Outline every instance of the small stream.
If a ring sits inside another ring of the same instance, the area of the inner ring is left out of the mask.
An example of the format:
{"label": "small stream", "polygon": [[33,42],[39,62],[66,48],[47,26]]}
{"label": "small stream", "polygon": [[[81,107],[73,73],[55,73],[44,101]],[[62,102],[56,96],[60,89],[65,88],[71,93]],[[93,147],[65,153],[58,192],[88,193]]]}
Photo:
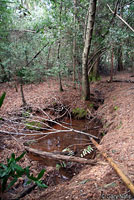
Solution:
{"label": "small stream", "polygon": [[[76,156],[80,157],[83,151],[88,145],[92,145],[89,139],[89,137],[80,133],[73,132],[62,132],[63,129],[64,131],[64,128],[57,124],[53,124],[53,128],[57,130],[61,130],[62,131],[60,132],[48,135],[48,136],[43,139],[38,140],[30,145],[30,147],[43,151],[57,153],[61,154],[67,154],[71,153]],[[102,125],[99,119],[95,118],[94,120],[90,121],[86,119],[80,119],[82,120],[73,119],[70,123],[70,120],[66,118],[63,122],[59,122],[63,125],[70,128],[88,133],[93,135],[99,138],[101,138],[100,133],[99,129],[103,126]],[[33,160],[40,161],[43,165],[47,166],[51,166],[55,167],[57,163],[57,161],[47,158],[43,159],[40,157],[31,153],[29,153],[29,157]],[[94,150],[92,153],[86,155],[85,158],[94,158],[96,154]],[[69,150],[67,153],[66,151],[63,153],[63,149],[64,150],[68,148]]]}

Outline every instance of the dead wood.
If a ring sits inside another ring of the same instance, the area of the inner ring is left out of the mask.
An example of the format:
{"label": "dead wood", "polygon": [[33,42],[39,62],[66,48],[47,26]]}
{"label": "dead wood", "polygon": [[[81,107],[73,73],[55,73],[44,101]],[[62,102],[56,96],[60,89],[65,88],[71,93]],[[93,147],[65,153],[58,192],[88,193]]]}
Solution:
{"label": "dead wood", "polygon": [[29,187],[23,191],[15,197],[10,200],[18,200],[24,197],[28,194],[32,192],[32,190],[34,190],[37,185],[38,184],[33,184],[33,185]]}
{"label": "dead wood", "polygon": [[[121,82],[130,83],[134,83],[134,81],[130,80],[112,80],[112,82]],[[107,82],[110,83],[110,81]]]}
{"label": "dead wood", "polygon": [[125,184],[130,190],[132,194],[133,196],[134,194],[134,186],[131,181],[124,173],[113,160],[112,158],[108,157],[108,155],[104,152],[102,151],[98,143],[92,138],[91,139],[92,142],[95,146],[100,152],[103,156],[109,163],[114,169],[119,176]]}
{"label": "dead wood", "polygon": [[25,151],[26,150],[33,153],[38,155],[42,157],[48,157],[52,159],[58,160],[62,160],[71,162],[75,162],[85,164],[94,165],[96,164],[96,160],[90,160],[78,157],[71,156],[67,156],[58,154],[56,154],[49,152],[42,151],[28,147],[25,147]]}

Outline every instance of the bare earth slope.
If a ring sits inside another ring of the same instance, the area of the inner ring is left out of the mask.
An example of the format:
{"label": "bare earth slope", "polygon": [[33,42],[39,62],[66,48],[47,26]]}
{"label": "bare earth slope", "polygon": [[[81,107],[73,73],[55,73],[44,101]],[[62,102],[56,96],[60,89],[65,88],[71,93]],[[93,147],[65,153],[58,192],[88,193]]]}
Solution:
{"label": "bare earth slope", "polygon": [[[102,120],[104,124],[104,129],[108,132],[104,136],[101,142],[101,147],[119,166],[128,177],[134,182],[134,84],[122,82],[123,83],[109,83],[104,80],[97,83],[92,84],[91,88],[93,91],[97,89],[99,91],[104,95],[105,100],[103,105],[101,105],[97,111],[98,115],[100,115]],[[29,200],[35,199],[48,200],[65,200],[63,199],[74,200],[78,199],[81,200],[87,200],[91,199],[95,200],[100,199],[131,199],[129,191],[124,184],[104,158],[98,154],[98,161],[96,166],[85,166],[83,170],[76,176],[70,181],[56,186],[50,187],[48,189],[40,191],[36,189],[29,195],[28,195],[22,199]],[[44,85],[40,85],[40,88],[33,85],[33,90],[27,89],[30,93],[26,93],[26,98],[29,102],[31,104],[35,103],[37,106],[41,106],[45,104],[45,103],[49,104],[53,100],[57,98],[63,101],[66,99],[66,102],[72,106],[84,106],[84,102],[80,100],[79,92],[67,90],[61,94],[56,91],[58,91],[58,87],[51,85],[49,89],[44,87]],[[6,100],[5,104],[2,108],[1,113],[7,112],[11,112],[11,106],[13,110],[18,108],[21,104],[19,99],[9,90],[8,93],[11,99]],[[115,77],[123,80],[133,80],[134,78],[130,78],[130,74],[120,74]],[[34,97],[35,91],[37,95],[36,98]],[[44,94],[45,98],[42,98]],[[80,103],[77,105],[78,101]],[[9,108],[9,104],[11,105]]]}

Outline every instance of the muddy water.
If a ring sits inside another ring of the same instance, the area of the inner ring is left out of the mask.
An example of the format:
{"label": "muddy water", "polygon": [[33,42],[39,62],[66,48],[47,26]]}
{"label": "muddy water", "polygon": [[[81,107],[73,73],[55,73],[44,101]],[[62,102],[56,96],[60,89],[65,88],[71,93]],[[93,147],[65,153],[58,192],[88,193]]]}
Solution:
{"label": "muddy water", "polygon": [[[40,150],[49,152],[60,153],[62,154],[62,152],[65,148],[69,148],[74,155],[76,156],[80,156],[83,151],[83,149],[87,147],[90,143],[88,136],[79,133],[73,132],[61,132],[63,131],[49,135],[43,139],[39,140],[38,140],[29,147],[31,147]],[[67,118],[62,124],[67,127],[75,129],[75,130],[84,131],[84,132],[92,134],[98,137],[99,137],[99,130],[101,126],[101,122],[97,119],[93,120],[92,123],[88,120],[73,120],[71,123]],[[56,166],[57,161],[47,158],[43,159],[41,157],[34,155],[30,153],[29,155],[32,160],[36,160],[42,162],[43,162],[44,165],[51,166]],[[59,130],[64,130],[64,128],[59,125],[55,124],[54,126],[53,124],[53,128]],[[86,158],[93,158],[95,154],[95,152],[92,153],[87,155],[86,154]]]}

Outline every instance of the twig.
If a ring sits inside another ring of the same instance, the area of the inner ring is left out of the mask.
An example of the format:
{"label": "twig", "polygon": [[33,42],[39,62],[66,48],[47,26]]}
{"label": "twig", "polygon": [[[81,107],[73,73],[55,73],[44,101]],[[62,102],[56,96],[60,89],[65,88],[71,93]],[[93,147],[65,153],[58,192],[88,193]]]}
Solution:
{"label": "twig", "polygon": [[26,68],[29,64],[33,63],[32,62],[43,50],[49,43],[48,43],[44,45],[41,50],[36,53],[36,54],[25,66]]}
{"label": "twig", "polygon": [[[68,127],[63,125],[60,123],[56,121],[52,120],[48,120],[49,121],[58,125],[66,129],[67,133],[69,130],[70,133],[70,131],[73,132],[79,133],[93,138],[96,139],[97,139],[99,138],[91,134],[81,131],[71,128]],[[58,131],[60,132],[61,131],[62,133],[63,130]],[[38,118],[44,119],[40,117]],[[46,119],[44,120],[46,120],[48,119]],[[68,131],[67,131],[67,130],[68,130]]]}

